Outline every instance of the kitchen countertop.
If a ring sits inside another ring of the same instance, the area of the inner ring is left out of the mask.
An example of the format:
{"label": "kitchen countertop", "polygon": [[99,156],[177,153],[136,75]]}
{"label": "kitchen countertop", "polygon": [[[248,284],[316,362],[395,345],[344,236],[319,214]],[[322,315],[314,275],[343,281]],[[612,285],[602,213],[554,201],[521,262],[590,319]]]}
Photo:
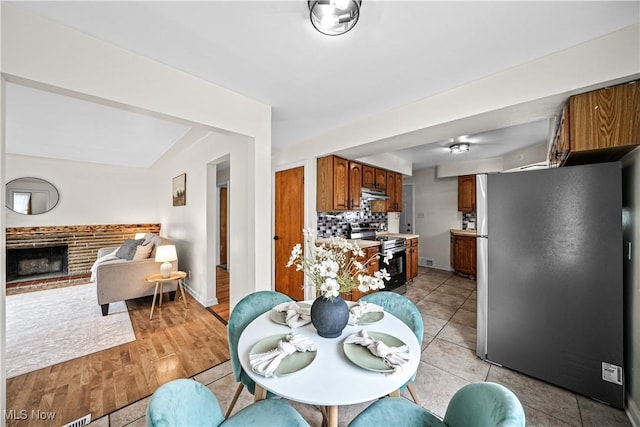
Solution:
{"label": "kitchen countertop", "polygon": [[[351,239],[345,239],[349,242],[353,242],[357,244],[361,249],[365,249],[371,247],[375,247],[380,245],[380,242],[373,240]],[[328,242],[329,238],[320,238],[316,240],[319,243],[323,243]]]}
{"label": "kitchen countertop", "polygon": [[454,235],[467,236],[477,237],[476,236],[476,230],[468,230],[454,229],[450,229],[450,233]]}
{"label": "kitchen countertop", "polygon": [[383,232],[380,232],[376,233],[376,236],[381,236],[398,237],[407,239],[414,238],[419,238],[419,235],[415,234],[395,233]]}

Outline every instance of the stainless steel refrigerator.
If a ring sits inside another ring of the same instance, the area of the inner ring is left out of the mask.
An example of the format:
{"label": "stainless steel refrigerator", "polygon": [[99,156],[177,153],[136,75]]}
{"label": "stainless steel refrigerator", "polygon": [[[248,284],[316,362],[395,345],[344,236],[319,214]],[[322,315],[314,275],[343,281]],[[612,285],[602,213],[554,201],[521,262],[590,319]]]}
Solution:
{"label": "stainless steel refrigerator", "polygon": [[477,175],[477,352],[478,356],[489,361],[620,408],[624,405],[623,347],[623,287],[622,188],[621,165],[617,162],[513,173]]}

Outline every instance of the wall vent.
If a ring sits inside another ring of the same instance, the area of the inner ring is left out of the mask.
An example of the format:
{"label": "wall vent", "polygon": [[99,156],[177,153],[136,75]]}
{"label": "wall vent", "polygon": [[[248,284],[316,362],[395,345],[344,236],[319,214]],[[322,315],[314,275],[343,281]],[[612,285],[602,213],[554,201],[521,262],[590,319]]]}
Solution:
{"label": "wall vent", "polygon": [[419,266],[426,267],[432,267],[433,265],[433,259],[426,258],[420,257],[419,260]]}
{"label": "wall vent", "polygon": [[88,414],[83,417],[69,423],[63,426],[64,427],[83,427],[87,425],[91,422],[91,414]]}

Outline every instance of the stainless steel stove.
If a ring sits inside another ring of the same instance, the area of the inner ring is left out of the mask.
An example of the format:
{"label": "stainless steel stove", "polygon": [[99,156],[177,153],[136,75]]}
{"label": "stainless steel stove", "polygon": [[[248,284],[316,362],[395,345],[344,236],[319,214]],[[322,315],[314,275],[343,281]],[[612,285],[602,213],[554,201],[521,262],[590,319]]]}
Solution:
{"label": "stainless steel stove", "polygon": [[376,241],[380,242],[380,252],[382,256],[389,250],[393,255],[389,263],[384,263],[383,258],[380,257],[379,268],[385,268],[391,277],[389,281],[385,282],[385,286],[384,290],[402,293],[406,292],[406,239],[394,236],[375,236],[378,229],[377,225],[366,223],[350,223],[350,239]]}

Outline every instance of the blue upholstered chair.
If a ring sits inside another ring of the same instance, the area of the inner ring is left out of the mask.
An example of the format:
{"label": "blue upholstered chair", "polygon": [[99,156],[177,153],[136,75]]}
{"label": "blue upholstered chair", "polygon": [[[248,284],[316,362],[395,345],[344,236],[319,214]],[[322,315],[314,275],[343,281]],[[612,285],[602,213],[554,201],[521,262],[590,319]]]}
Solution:
{"label": "blue upholstered chair", "polygon": [[305,426],[309,425],[294,408],[284,401],[275,399],[258,401],[246,407],[226,420],[223,415],[218,401],[214,394],[205,386],[191,379],[177,379],[160,386],[152,395],[146,413],[146,426],[151,427],[164,427],[187,426],[193,427],[206,426],[216,427],[251,426]]}
{"label": "blue upholstered chair", "polygon": [[[385,291],[380,291],[363,296],[361,300],[379,305],[383,307],[385,311],[390,313],[397,317],[410,327],[414,332],[421,347],[422,346],[424,329],[422,316],[419,310],[411,300],[401,294]],[[415,378],[415,373],[402,388],[407,388],[416,404],[422,405],[411,383]]]}
{"label": "blue upholstered chair", "polygon": [[294,301],[282,293],[271,291],[257,291],[246,296],[239,301],[233,309],[230,315],[227,328],[229,348],[232,367],[235,379],[239,383],[237,389],[224,417],[229,417],[244,386],[253,394],[255,393],[255,383],[244,371],[240,362],[237,349],[239,338],[246,327],[256,318],[281,303]]}
{"label": "blue upholstered chair", "polygon": [[441,419],[427,410],[406,399],[393,397],[380,399],[372,404],[351,421],[348,427],[401,426],[406,427],[419,426],[434,427],[438,426],[455,427],[479,426],[486,427],[525,427],[525,416],[523,408],[515,394],[505,387],[496,383],[484,382],[479,382],[466,385],[456,392],[447,407],[444,419]]}

